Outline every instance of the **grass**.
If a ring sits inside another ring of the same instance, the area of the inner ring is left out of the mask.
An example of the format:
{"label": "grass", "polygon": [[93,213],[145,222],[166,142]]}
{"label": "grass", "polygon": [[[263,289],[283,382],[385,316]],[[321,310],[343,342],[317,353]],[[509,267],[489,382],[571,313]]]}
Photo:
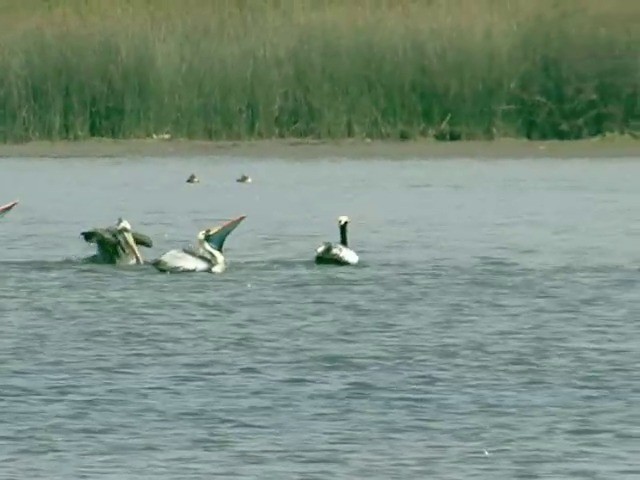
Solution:
{"label": "grass", "polygon": [[174,137],[198,139],[325,138],[357,137],[407,139],[426,136],[444,140],[514,137],[537,139],[578,139],[612,132],[624,134],[640,130],[640,17],[640,3],[626,0],[353,0],[111,0],[107,2],[84,0],[0,0],[0,140],[6,142],[92,138],[140,138],[167,131]]}

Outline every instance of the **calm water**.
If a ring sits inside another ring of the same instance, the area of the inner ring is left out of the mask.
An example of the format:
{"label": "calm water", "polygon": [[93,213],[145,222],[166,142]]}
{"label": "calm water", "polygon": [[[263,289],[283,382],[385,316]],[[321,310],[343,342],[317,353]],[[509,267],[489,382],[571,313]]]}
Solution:
{"label": "calm water", "polygon": [[[640,477],[640,164],[637,160],[389,161],[336,160],[295,161],[197,158],[193,159],[3,160],[0,166],[0,204],[19,197],[21,204],[0,223],[0,479],[42,479],[98,478],[149,479],[267,478],[272,479],[473,479],[560,478],[627,479]],[[152,250],[142,250],[148,259],[193,241],[198,230],[241,213],[249,217],[227,240],[228,271],[220,276],[205,274],[165,275],[147,266],[118,268],[79,263],[94,251],[78,237],[83,228],[110,225],[121,215],[157,242]],[[350,239],[363,264],[353,268],[316,267],[311,260],[318,243],[338,239],[337,215],[351,216]],[[243,171],[255,178],[251,186],[234,183]],[[194,170],[203,182],[192,186],[183,181]]]}

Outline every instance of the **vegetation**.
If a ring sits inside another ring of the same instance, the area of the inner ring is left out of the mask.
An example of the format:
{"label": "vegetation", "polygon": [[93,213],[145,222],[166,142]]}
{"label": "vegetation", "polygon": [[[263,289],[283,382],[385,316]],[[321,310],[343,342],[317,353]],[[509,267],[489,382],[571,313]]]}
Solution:
{"label": "vegetation", "polygon": [[168,131],[173,137],[208,139],[247,139],[284,137],[327,138],[361,137],[405,139],[430,136],[447,140],[504,136],[540,139],[575,139],[611,132],[626,133],[640,128],[640,2],[625,0],[168,0],[25,0],[0,2],[0,141],[11,142],[39,139],[138,138]]}

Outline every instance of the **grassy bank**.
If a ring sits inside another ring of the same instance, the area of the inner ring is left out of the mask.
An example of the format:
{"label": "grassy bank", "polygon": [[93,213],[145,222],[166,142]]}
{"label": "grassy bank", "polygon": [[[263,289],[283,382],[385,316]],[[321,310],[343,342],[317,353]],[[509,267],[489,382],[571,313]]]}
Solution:
{"label": "grassy bank", "polygon": [[56,141],[38,141],[0,144],[0,158],[40,158],[44,159],[59,158],[67,159],[76,158],[86,159],[115,158],[224,158],[229,157],[270,159],[324,159],[331,158],[399,160],[464,158],[480,160],[517,159],[605,159],[609,162],[615,159],[638,159],[639,141],[626,136],[607,136],[580,140],[562,141],[556,140],[536,141],[508,139],[450,142],[436,141],[432,139],[417,139],[412,141],[384,140],[363,141],[357,138],[333,140],[274,139],[229,141],[187,140],[176,139],[169,141],[146,139],[110,139],[100,138],[84,140]]}
{"label": "grassy bank", "polygon": [[364,137],[401,139],[423,137],[476,139],[503,136],[539,139],[576,139],[612,132],[640,131],[640,3],[623,0],[344,0],[111,0],[107,2],[76,0],[24,0],[0,4],[0,140],[5,142],[91,138],[139,138],[166,131],[175,137],[199,139],[324,138]]}

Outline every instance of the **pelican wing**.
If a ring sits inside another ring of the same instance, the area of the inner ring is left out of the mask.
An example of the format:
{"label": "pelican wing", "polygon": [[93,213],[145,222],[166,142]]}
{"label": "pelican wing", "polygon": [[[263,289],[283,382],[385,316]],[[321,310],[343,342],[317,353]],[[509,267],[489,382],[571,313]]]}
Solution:
{"label": "pelican wing", "polygon": [[87,243],[93,243],[98,244],[102,243],[115,246],[117,243],[114,233],[111,229],[92,229],[92,230],[81,232],[81,235]]}
{"label": "pelican wing", "polygon": [[153,246],[153,242],[150,237],[144,234],[138,232],[132,231],[134,232],[131,232],[133,238],[136,244],[139,245],[150,248],[154,247]]}
{"label": "pelican wing", "polygon": [[215,229],[212,233],[208,234],[205,240],[215,249],[220,252],[222,252],[223,246],[227,236],[247,217],[244,215],[241,216],[227,222],[220,226]]}
{"label": "pelican wing", "polygon": [[106,229],[94,229],[80,233],[85,242],[96,245],[96,254],[88,259],[89,261],[97,263],[114,264],[118,262],[119,255],[118,246],[118,242],[114,234]]}
{"label": "pelican wing", "polygon": [[[102,229],[94,229],[87,231],[81,232],[81,235],[86,242],[91,243],[98,243],[115,244],[117,243],[116,236],[115,237],[116,231],[113,227]],[[153,246],[153,242],[149,236],[136,232],[131,232],[133,238],[136,244],[150,248]]]}
{"label": "pelican wing", "polygon": [[18,204],[18,201],[14,201],[2,206],[0,206],[0,218],[2,217],[11,210]]}
{"label": "pelican wing", "polygon": [[192,252],[187,250],[174,249],[167,252],[157,259],[152,262],[153,266],[160,271],[165,272],[187,272],[210,271],[212,267],[212,263]]}

